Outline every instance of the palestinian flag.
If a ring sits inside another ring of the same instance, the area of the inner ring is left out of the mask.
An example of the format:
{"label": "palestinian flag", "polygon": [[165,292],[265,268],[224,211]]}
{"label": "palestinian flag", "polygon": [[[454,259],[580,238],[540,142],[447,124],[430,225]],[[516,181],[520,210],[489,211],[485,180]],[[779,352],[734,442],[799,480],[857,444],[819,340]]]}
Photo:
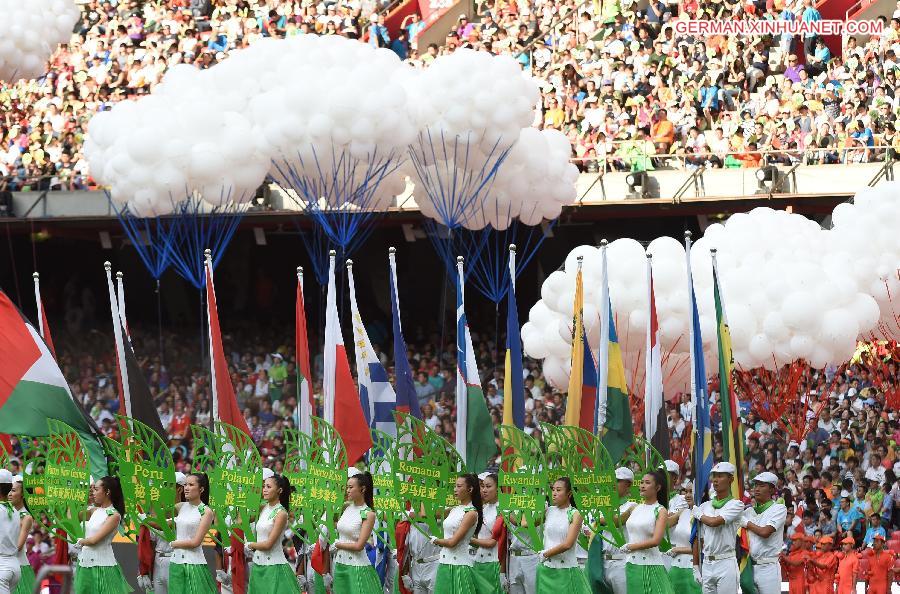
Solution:
{"label": "palestinian flag", "polygon": [[7,433],[35,437],[46,436],[49,432],[47,420],[54,419],[64,422],[77,431],[90,458],[92,474],[96,477],[106,476],[108,472],[103,449],[97,437],[99,430],[90,418],[73,399],[67,383],[49,349],[37,331],[25,318],[4,293],[0,290],[0,424]]}

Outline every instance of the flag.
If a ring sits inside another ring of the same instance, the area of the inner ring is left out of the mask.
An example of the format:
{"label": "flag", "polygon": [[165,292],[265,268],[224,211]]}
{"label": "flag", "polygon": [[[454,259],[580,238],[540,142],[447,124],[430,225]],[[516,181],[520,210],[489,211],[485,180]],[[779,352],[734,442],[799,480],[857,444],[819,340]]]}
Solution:
{"label": "flag", "polygon": [[326,318],[326,333],[324,359],[324,398],[325,420],[333,425],[345,442],[348,464],[353,465],[372,447],[372,440],[356,388],[350,370],[339,321],[336,299],[335,274],[334,270],[336,254],[332,251],[330,257]]}
{"label": "flag", "polygon": [[670,456],[670,444],[664,404],[661,358],[660,335],[655,300],[654,286],[652,272],[652,258],[648,255],[647,261],[649,318],[647,337],[645,372],[645,424],[644,431],[646,440],[667,460]]}
{"label": "flag", "polygon": [[39,279],[39,273],[35,272],[33,276],[35,288],[35,295],[40,333],[48,347],[55,360],[56,354],[44,306],[41,297]]}
{"label": "flag", "polygon": [[593,430],[594,411],[596,406],[597,390],[596,366],[590,348],[588,344],[583,321],[583,279],[580,258],[576,278],[576,288],[573,315],[573,333],[570,378],[566,402],[565,425],[580,427],[589,431]]}
{"label": "flag", "polygon": [[347,269],[351,303],[351,311],[359,393],[359,397],[368,427],[395,436],[397,432],[393,415],[397,402],[395,392],[389,381],[387,373],[374,351],[360,315],[356,298],[355,283],[352,268],[352,262],[348,262]]}
{"label": "flag", "polygon": [[507,294],[507,345],[505,361],[503,424],[512,425],[520,429],[524,429],[525,406],[522,349],[515,291],[515,249],[512,245],[510,249],[509,272],[509,288]]}
{"label": "flag", "polygon": [[49,349],[37,332],[4,293],[0,290],[0,424],[5,432],[33,437],[47,436],[49,432],[47,419],[56,419],[69,425],[77,432],[90,459],[91,472],[94,477],[109,475],[104,452],[98,437],[100,431],[92,420],[73,399],[67,383]]}
{"label": "flag", "polygon": [[396,407],[399,411],[410,414],[421,420],[421,410],[415,388],[412,371],[407,358],[407,347],[402,332],[399,303],[395,254],[395,248],[390,248],[389,253],[390,287],[394,345],[394,373],[395,377]]}
{"label": "flag", "polygon": [[229,373],[228,366],[223,347],[218,316],[211,257],[207,251],[206,264],[206,285],[210,351],[212,400],[212,422],[219,421],[232,425],[250,435],[250,431],[238,404]]}
{"label": "flag", "polygon": [[[689,310],[691,314],[690,336],[691,384],[693,404],[695,408],[693,440],[694,470],[695,474],[694,491],[694,499],[698,505],[704,501],[713,465],[712,440],[707,380],[703,354],[702,339],[695,293],[693,288],[690,253],[690,238],[686,242],[686,255],[689,296]],[[692,525],[692,541],[696,538],[697,522]]]}
{"label": "flag", "polygon": [[457,375],[456,394],[457,422],[455,446],[470,472],[476,473],[481,472],[486,468],[496,453],[496,447],[492,421],[483,394],[480,377],[477,368],[471,336],[465,314],[463,284],[464,279],[462,257],[457,262],[457,276],[456,280],[457,298]]}
{"label": "flag", "polygon": [[296,360],[298,401],[298,426],[301,432],[310,435],[312,430],[311,418],[315,413],[315,403],[311,387],[311,374],[309,348],[303,288],[303,271],[301,266],[297,268],[297,285],[295,313]]}

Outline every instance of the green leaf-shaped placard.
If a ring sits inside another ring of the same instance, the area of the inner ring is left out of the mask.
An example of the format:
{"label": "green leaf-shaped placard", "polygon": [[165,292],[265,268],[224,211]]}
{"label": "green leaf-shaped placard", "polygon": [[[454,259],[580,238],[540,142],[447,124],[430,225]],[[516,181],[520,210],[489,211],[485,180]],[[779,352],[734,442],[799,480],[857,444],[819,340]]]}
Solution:
{"label": "green leaf-shaped placard", "polygon": [[377,430],[372,430],[373,444],[368,458],[367,469],[373,478],[374,490],[374,502],[377,519],[374,533],[378,540],[392,549],[396,548],[394,527],[404,514],[404,510],[394,492],[396,484],[393,468],[395,440],[393,436]]}
{"label": "green leaf-shaped placard", "polygon": [[[447,506],[448,494],[452,497],[450,460],[448,456],[447,442],[433,431],[421,420],[401,412],[394,412],[398,432],[395,443],[392,467],[396,483],[395,494],[402,509],[410,509],[418,516],[416,522],[412,522],[413,526],[427,535],[442,536],[443,529],[438,517],[443,514]],[[420,523],[426,523],[430,534],[421,529]]]}
{"label": "green leaf-shaped placard", "polygon": [[[635,436],[632,444],[625,452],[621,465],[629,467],[635,473],[635,480],[632,485],[629,500],[641,504],[643,500],[640,494],[640,481],[646,473],[662,469],[664,475],[668,479],[669,474],[665,469],[665,461],[661,454],[643,437]],[[672,548],[667,530],[660,545],[660,550],[664,552]],[[667,507],[669,502],[658,502]],[[669,485],[669,492],[671,497],[671,485]]]}
{"label": "green leaf-shaped placard", "polygon": [[498,496],[498,511],[504,518],[509,532],[538,552],[543,549],[542,526],[546,510],[546,491],[548,484],[544,455],[537,441],[514,426],[502,425],[500,429],[501,447],[501,465],[498,477],[500,492]]}
{"label": "green leaf-shaped placard", "polygon": [[337,539],[336,522],[342,510],[345,498],[347,457],[345,445],[342,438],[332,425],[319,417],[311,417],[312,425],[312,434],[309,440],[300,440],[298,447],[299,462],[305,475],[305,497],[301,506],[296,513],[303,513],[298,520],[308,542],[313,542],[325,533],[330,543]]}
{"label": "green leaf-shaped placard", "polygon": [[547,449],[548,475],[551,483],[561,476],[568,476],[572,483],[575,500],[587,524],[595,533],[600,531],[601,527],[609,533],[609,537],[619,546],[624,545],[624,536],[616,521],[608,521],[617,518],[619,505],[619,497],[616,489],[615,466],[608,453],[598,437],[579,427],[565,426],[555,426],[541,423],[541,427]]}
{"label": "green leaf-shaped placard", "polygon": [[292,488],[290,503],[290,519],[292,531],[305,542],[311,542],[315,538],[307,539],[305,529],[302,523],[304,506],[308,499],[310,476],[306,473],[307,453],[311,447],[311,436],[294,429],[285,429],[283,433],[284,443],[286,450],[285,456],[284,475],[289,481]]}
{"label": "green leaf-shaped placard", "polygon": [[[122,444],[105,440],[109,460],[115,465],[122,484],[126,507],[130,520],[137,523],[135,528],[143,524],[167,541],[175,540],[174,522],[175,510],[175,466],[168,446],[153,429],[137,420],[126,417],[116,417],[122,427]],[[117,444],[121,450],[113,457],[112,450]]]}
{"label": "green leaf-shaped placard", "polygon": [[33,516],[38,520],[46,510],[47,506],[46,486],[44,480],[46,465],[48,438],[44,437],[38,438],[21,435],[17,435],[17,439],[22,449],[22,466],[23,484],[26,503]]}
{"label": "green leaf-shaped placard", "polygon": [[85,536],[85,526],[81,518],[87,509],[91,479],[88,459],[78,434],[71,426],[54,419],[48,419],[49,433],[44,481],[47,500],[46,513],[53,527],[64,530],[70,543],[74,543]]}

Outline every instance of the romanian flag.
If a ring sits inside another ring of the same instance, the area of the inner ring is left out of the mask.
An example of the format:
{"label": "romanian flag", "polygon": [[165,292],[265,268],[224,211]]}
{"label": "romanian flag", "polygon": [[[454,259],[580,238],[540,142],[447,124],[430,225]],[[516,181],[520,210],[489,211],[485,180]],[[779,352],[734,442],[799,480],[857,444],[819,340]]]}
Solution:
{"label": "romanian flag", "polygon": [[[719,372],[724,460],[733,463],[737,470],[732,486],[731,496],[735,499],[741,499],[744,494],[743,468],[744,460],[744,445],[742,424],[740,418],[740,411],[732,382],[733,370],[733,355],[729,328],[722,298],[715,256],[713,253],[713,268],[714,298],[717,326]],[[746,530],[741,529],[738,534],[739,543],[738,554],[740,564],[742,591],[748,594],[754,590],[752,576],[752,567],[749,561],[749,540]]]}
{"label": "romanian flag", "polygon": [[565,419],[565,425],[580,427],[589,431],[593,430],[593,418],[597,394],[597,382],[596,369],[591,351],[588,345],[583,322],[583,280],[580,260],[576,280],[576,287],[573,318],[573,333],[570,380],[568,389]]}
{"label": "romanian flag", "polygon": [[524,430],[525,404],[523,377],[522,344],[521,340],[515,292],[515,250],[511,248],[509,266],[509,289],[507,293],[507,345],[505,365],[503,424],[514,426]]}

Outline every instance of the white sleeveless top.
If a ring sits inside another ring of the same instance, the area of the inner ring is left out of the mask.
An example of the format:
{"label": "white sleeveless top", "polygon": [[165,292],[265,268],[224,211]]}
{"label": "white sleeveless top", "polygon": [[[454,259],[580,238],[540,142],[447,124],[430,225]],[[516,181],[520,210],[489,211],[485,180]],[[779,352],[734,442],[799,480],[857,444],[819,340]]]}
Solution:
{"label": "white sleeveless top", "polygon": [[[691,535],[691,515],[689,509],[685,509],[680,515],[676,524],[669,529],[669,536],[672,547],[691,547],[690,537]],[[693,565],[693,558],[692,554],[677,554],[673,559],[672,566],[682,568],[691,569]],[[670,509],[677,509],[683,498],[680,494],[670,500]]]}
{"label": "white sleeveless top", "polygon": [[[338,542],[347,543],[356,543],[360,535],[363,520],[371,509],[367,506],[357,506],[351,503],[343,512],[336,526],[338,533]],[[364,566],[371,565],[365,549],[358,551],[336,550],[334,558],[335,563],[339,563],[351,566]]]}
{"label": "white sleeveless top", "polygon": [[[455,547],[441,547],[439,562],[446,565],[473,566],[473,558],[469,551],[470,545],[470,540],[474,537],[476,525],[473,525]],[[469,511],[475,511],[474,507],[470,505],[457,505],[449,512],[443,522],[444,539],[451,539],[461,525],[465,515]]]}
{"label": "white sleeveless top", "polygon": [[[477,538],[482,539],[488,539],[492,538],[492,532],[498,515],[496,502],[483,505],[483,524]],[[498,547],[495,543],[495,546],[490,548],[480,547],[476,547],[476,552],[474,560],[477,563],[490,563],[499,561],[498,551]]]}
{"label": "white sleeveless top", "polygon": [[[115,558],[111,545],[117,530],[113,530],[96,545],[84,545],[78,557],[78,565],[83,568],[92,567],[108,567],[118,565]],[[98,533],[108,517],[118,513],[111,505],[107,508],[99,508],[95,509],[86,525],[85,536],[89,539]]]}
{"label": "white sleeveless top", "polygon": [[[626,523],[629,538],[628,542],[633,543],[648,540],[653,536],[658,514],[666,514],[665,508],[659,504],[648,505],[643,503],[635,506]],[[627,562],[636,565],[664,565],[663,555],[657,546],[648,549],[627,553]]]}
{"label": "white sleeveless top", "polygon": [[[19,563],[20,567],[23,566],[30,565],[30,564],[27,558],[26,550],[26,546],[23,546],[18,552],[17,556]],[[20,510],[16,510],[20,518],[20,522],[24,522],[26,517],[31,517],[31,515],[24,507]]]}
{"label": "white sleeveless top", "polygon": [[[267,504],[262,509],[258,520],[256,524],[256,534],[257,542],[266,542],[270,537],[274,528],[275,520],[279,512],[285,511],[282,505],[271,506]],[[253,551],[253,565],[267,566],[272,565],[287,564],[287,560],[284,554],[284,548],[282,544],[284,534],[282,533],[271,549],[265,551],[257,550]]]}
{"label": "white sleeveless top", "polygon": [[[183,502],[175,519],[177,540],[190,540],[195,537],[199,529],[202,517],[208,507],[204,503],[197,506]],[[206,560],[203,554],[202,545],[192,549],[179,548],[174,550],[170,563],[190,565],[207,565]]]}
{"label": "white sleeveless top", "polygon": [[[544,528],[544,549],[550,549],[561,544],[566,540],[571,522],[575,509],[571,507],[561,509],[556,506],[550,506],[547,511]],[[545,567],[556,569],[578,567],[576,546],[572,546],[569,550],[546,559],[542,558],[541,562]]]}

